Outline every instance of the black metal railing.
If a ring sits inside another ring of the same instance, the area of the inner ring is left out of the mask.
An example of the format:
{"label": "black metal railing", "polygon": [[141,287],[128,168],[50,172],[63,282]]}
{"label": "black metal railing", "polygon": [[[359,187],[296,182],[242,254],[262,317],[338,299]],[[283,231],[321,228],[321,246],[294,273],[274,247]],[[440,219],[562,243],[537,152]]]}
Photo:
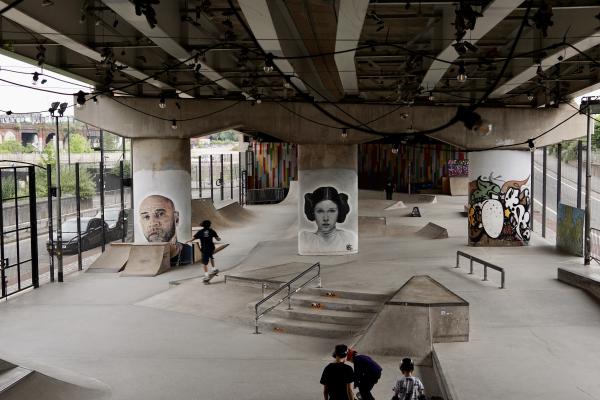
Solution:
{"label": "black metal railing", "polygon": [[[260,333],[258,325],[259,319],[278,306],[287,300],[288,302],[288,310],[292,310],[291,303],[292,296],[317,278],[318,282],[317,287],[321,288],[321,278],[320,271],[321,273],[320,263],[317,262],[307,269],[299,274],[295,277],[255,304],[255,332],[256,334]],[[278,294],[284,291],[287,287],[287,295],[280,299],[273,305],[259,312],[259,307],[268,301]],[[302,277],[315,270],[316,270],[316,274],[299,286],[292,290],[292,285]],[[264,284],[263,289],[264,291]]]}
{"label": "black metal railing", "polygon": [[474,261],[484,266],[484,276],[483,281],[487,281],[487,268],[493,269],[501,273],[501,283],[500,288],[503,289],[505,288],[505,273],[504,269],[479,258],[473,256],[468,254],[461,251],[457,251],[456,258],[456,264],[455,268],[460,268],[460,256],[464,257],[470,260],[470,270],[469,274],[473,274],[473,267]]}

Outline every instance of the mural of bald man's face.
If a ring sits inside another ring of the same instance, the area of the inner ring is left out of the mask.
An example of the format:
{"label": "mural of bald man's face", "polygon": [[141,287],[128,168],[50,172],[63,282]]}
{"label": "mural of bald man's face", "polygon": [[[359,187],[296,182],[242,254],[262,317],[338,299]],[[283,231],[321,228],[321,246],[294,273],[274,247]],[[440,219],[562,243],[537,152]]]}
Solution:
{"label": "mural of bald man's face", "polygon": [[148,242],[171,242],[176,237],[176,227],[179,221],[179,212],[175,210],[174,204],[169,198],[159,195],[150,195],[143,200],[140,205],[139,217],[143,232]]}

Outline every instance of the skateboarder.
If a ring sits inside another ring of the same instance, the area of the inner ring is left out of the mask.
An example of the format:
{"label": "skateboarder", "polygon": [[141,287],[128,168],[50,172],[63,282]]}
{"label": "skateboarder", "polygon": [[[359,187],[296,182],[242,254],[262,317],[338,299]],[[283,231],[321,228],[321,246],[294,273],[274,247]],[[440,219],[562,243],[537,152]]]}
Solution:
{"label": "skateboarder", "polygon": [[[211,227],[211,220],[204,220],[201,225],[203,228],[194,234],[193,238],[189,241],[196,239],[201,241],[202,262],[204,266],[204,277],[203,281],[206,283],[213,277],[218,274],[219,270],[215,268],[213,255],[215,250],[215,246],[213,242],[213,238],[220,242],[221,239],[218,235]],[[209,272],[208,268],[209,260],[211,265]]]}
{"label": "skateboarder", "polygon": [[351,387],[351,383],[353,382],[353,372],[352,367],[344,363],[346,358],[348,349],[345,344],[335,345],[335,349],[332,355],[335,359],[335,362],[328,364],[323,371],[320,382],[323,386],[323,392],[324,400],[353,400],[353,395]]}
{"label": "skateboarder", "polygon": [[391,179],[388,179],[386,184],[385,187],[386,200],[392,200],[393,193],[395,189],[395,185],[393,183]]}
{"label": "skateboarder", "polygon": [[370,357],[366,355],[358,354],[356,350],[352,349],[348,349],[347,360],[353,363],[354,367],[354,386],[359,389],[360,397],[363,400],[374,400],[371,391],[380,378],[381,376],[382,368]]}

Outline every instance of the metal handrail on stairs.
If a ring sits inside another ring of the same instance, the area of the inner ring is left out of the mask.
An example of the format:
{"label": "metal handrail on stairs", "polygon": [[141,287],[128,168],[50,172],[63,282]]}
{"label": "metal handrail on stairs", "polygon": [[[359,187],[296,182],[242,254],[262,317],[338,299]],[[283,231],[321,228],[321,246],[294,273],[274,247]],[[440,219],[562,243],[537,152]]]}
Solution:
{"label": "metal handrail on stairs", "polygon": [[[303,288],[316,279],[318,279],[317,287],[322,288],[321,276],[320,274],[321,270],[320,263],[317,262],[313,265],[292,279],[281,286],[272,293],[255,304],[255,334],[259,334],[258,321],[262,317],[282,303],[287,300],[288,302],[288,310],[292,310],[291,303],[292,295],[298,292]],[[266,309],[259,313],[259,307],[267,301],[286,289],[286,287],[288,292],[286,296],[281,299],[274,305]],[[315,269],[317,274],[301,285],[292,291],[292,284]]]}
{"label": "metal handrail on stairs", "polygon": [[505,272],[503,268],[490,263],[486,261],[461,251],[457,251],[456,258],[456,264],[455,268],[460,268],[459,257],[460,256],[464,257],[470,260],[470,270],[469,274],[473,274],[473,261],[483,265],[484,269],[484,276],[483,281],[487,281],[487,267],[499,271],[501,274],[501,284],[500,288],[503,289],[505,288]]}

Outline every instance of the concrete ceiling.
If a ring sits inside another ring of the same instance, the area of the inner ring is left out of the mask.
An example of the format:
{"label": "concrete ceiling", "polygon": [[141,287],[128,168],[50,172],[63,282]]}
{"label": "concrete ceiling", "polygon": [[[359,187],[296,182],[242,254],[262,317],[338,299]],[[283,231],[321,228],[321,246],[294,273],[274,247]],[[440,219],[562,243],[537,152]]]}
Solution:
{"label": "concrete ceiling", "polygon": [[[263,102],[319,102],[335,108],[342,104],[417,105],[454,106],[472,104],[493,88],[493,94],[483,107],[519,107],[534,108],[559,104],[590,89],[600,87],[600,33],[600,3],[596,0],[554,0],[550,25],[545,33],[535,25],[543,0],[534,0],[528,23],[517,43],[514,56],[506,61],[525,13],[525,3],[518,0],[467,0],[473,9],[482,13],[473,30],[467,30],[464,39],[477,48],[460,55],[455,49],[455,2],[434,0],[415,2],[381,0],[163,0],[155,7],[157,23],[152,29],[143,15],[136,16],[133,3],[127,0],[61,0],[45,8],[36,0],[23,2],[0,18],[0,38],[3,53],[35,63],[38,45],[45,46],[45,66],[95,84],[100,89],[121,88],[122,92],[139,97],[188,97],[219,100],[259,99]],[[265,52],[273,54],[276,68],[291,78],[291,88],[279,72],[265,73]],[[348,125],[370,126],[366,121],[342,112],[337,123],[346,121]],[[457,62],[465,62],[468,79],[464,84],[457,81]],[[490,87],[506,62],[507,67],[497,87]],[[571,43],[578,51],[559,43]],[[541,75],[537,67],[541,61]]]}

